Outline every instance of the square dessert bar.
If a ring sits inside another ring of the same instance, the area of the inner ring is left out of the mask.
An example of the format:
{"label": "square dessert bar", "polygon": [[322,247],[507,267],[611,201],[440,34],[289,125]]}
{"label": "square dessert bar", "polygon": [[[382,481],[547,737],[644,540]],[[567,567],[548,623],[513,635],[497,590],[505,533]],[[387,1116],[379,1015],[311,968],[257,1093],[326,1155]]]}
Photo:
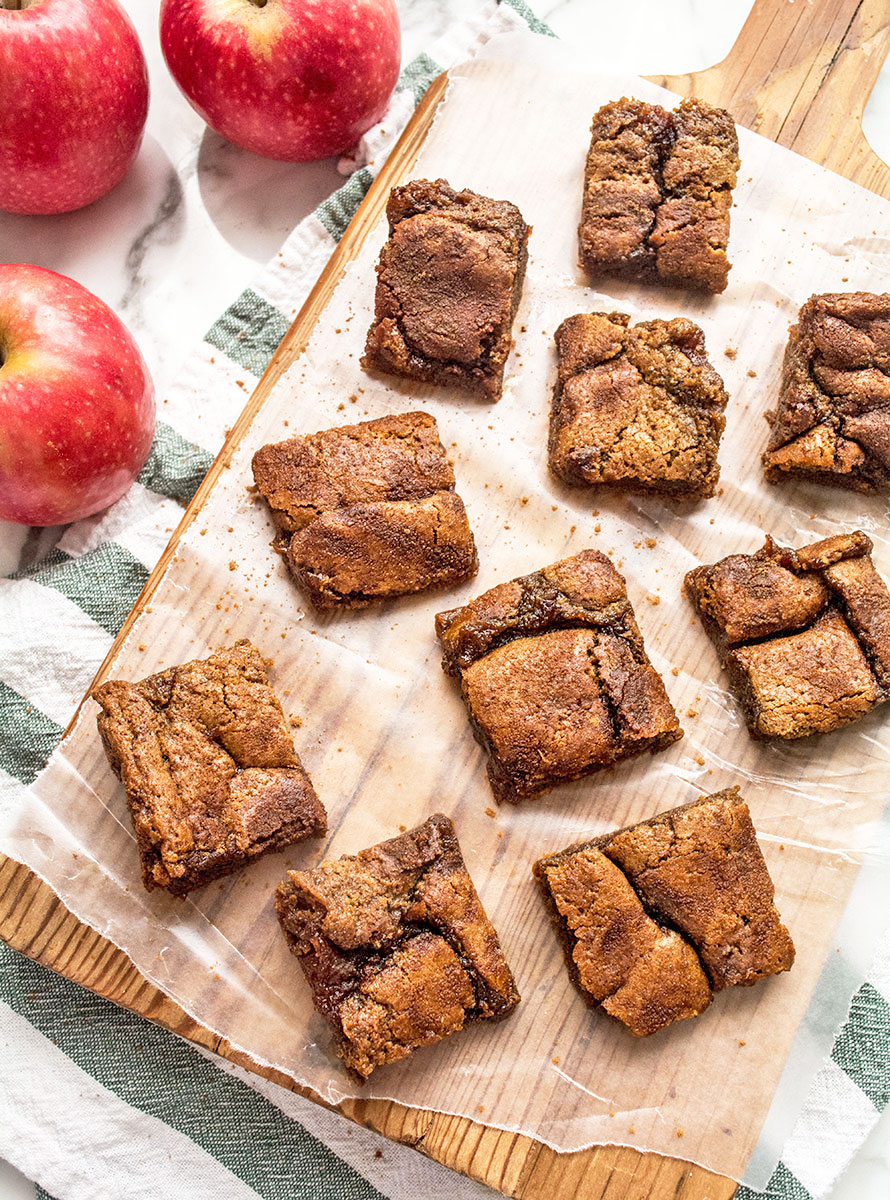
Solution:
{"label": "square dessert bar", "polygon": [[645,822],[567,849],[539,860],[532,869],[549,904],[554,924],[563,944],[570,976],[590,1004],[598,1003],[638,1036],[653,1033],[678,1019],[698,1015],[710,1002],[711,992],[737,985],[749,986],[764,978],[791,968],[795,947],[774,905],[774,889],[746,806],[735,787],[658,815]]}
{"label": "square dessert bar", "polygon": [[602,312],[568,317],[556,331],[558,373],[550,420],[549,459],[552,472],[569,484],[590,486],[607,485],[631,492],[660,493],[693,500],[713,496],[719,476],[718,447],[725,424],[724,411],[728,398],[721,379],[706,357],[704,337],[699,327],[687,319],[655,320],[631,326],[627,314]]}
{"label": "square dessert bar", "polygon": [[316,608],[360,607],[376,601],[452,584],[473,576],[478,568],[477,553],[463,504],[455,489],[454,473],[440,442],[435,419],[423,412],[412,412],[333,429],[262,447],[252,458],[256,485],[268,504],[279,532],[273,544],[282,552],[289,569]]}
{"label": "square dessert bar", "polygon": [[604,554],[587,549],[577,555],[489,590],[463,607],[436,615],[436,630],[444,651],[443,670],[459,678],[475,736],[489,752],[488,775],[496,799],[515,802],[647,750],[661,750],[683,735],[661,679],[647,657],[623,579]]}
{"label": "square dessert bar", "polygon": [[768,537],[763,548],[752,555],[732,555],[713,565],[696,568],[686,576],[685,587],[717,649],[721,664],[728,670],[730,686],[742,706],[750,732],[756,738],[794,739],[835,730],[861,717],[888,698],[890,686],[890,592],[870,561],[871,541],[863,532],[833,536],[798,550],[783,548]]}
{"label": "square dessert bar", "polygon": [[623,99],[604,105],[594,116],[585,173],[580,240],[581,263],[594,275],[608,273],[719,293],[725,289],[730,265],[726,255],[732,199],[739,164],[737,135],[730,113],[700,100],[684,100],[673,112],[635,99]]}
{"label": "square dessert bar", "polygon": [[480,902],[464,863],[453,825],[447,817],[437,813],[414,829],[356,854],[323,863],[311,871],[292,871],[277,889],[276,908],[283,932],[310,986],[315,1007],[334,1029],[339,1057],[364,1080],[376,1067],[402,1058],[463,1028],[468,1021],[506,1018],[520,999],[494,930]]}
{"label": "square dessert bar", "polygon": [[521,293],[527,261],[527,242],[530,232],[517,207],[508,201],[496,201],[467,190],[456,192],[442,179],[435,182],[417,180],[392,190],[387,206],[389,236],[378,262],[374,321],[369,331],[362,366],[432,384],[453,385],[494,401],[500,398],[505,364],[511,345],[511,327]]}
{"label": "square dessert bar", "polygon": [[799,478],[868,493],[890,491],[890,295],[861,293],[813,295],[800,310],[797,324],[791,327],[784,358],[778,411],[769,415],[771,434],[763,462],[767,479],[773,483]]}
{"label": "square dessert bar", "polygon": [[145,889],[163,888],[179,898],[220,876],[231,873],[259,855],[326,832],[326,814],[295,751],[281,707],[269,683],[263,658],[248,640],[241,640],[231,647],[133,683],[117,680],[106,682],[91,694],[101,707],[98,726],[109,762],[125,787],[142,864]]}

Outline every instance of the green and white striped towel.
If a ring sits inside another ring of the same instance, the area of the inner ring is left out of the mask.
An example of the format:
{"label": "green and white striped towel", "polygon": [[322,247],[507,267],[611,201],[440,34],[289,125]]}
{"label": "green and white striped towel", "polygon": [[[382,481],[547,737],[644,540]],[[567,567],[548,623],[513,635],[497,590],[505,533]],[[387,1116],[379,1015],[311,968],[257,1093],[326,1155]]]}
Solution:
{"label": "green and white striped towel", "polygon": [[[0,943],[0,1154],[61,1200],[136,1200],[149,1196],[340,1200],[423,1198],[441,1192],[459,1200],[493,1193],[202,1051],[38,966]],[[272,264],[218,319],[166,398],[150,458],[129,494],[104,515],[70,526],[48,558],[0,584],[0,806],[13,805],[43,766],[224,437],[359,204],[384,156],[432,79],[447,65],[468,58],[494,34],[521,28],[550,32],[520,0],[488,1],[471,24],[462,25],[405,68],[385,124],[367,135],[349,180],[296,229]],[[765,1194],[740,1187],[741,1200],[767,1195],[782,1200],[813,1200],[826,1195],[890,1100],[890,945],[885,945],[853,999],[849,1015],[812,1087]],[[213,395],[212,408],[194,400]]]}

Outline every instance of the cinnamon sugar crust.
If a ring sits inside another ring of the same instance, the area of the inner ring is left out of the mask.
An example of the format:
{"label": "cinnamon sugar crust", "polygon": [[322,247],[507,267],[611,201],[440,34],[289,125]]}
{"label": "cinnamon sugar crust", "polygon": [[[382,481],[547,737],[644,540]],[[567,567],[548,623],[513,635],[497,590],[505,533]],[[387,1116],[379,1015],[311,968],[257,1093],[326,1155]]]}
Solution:
{"label": "cinnamon sugar crust", "polygon": [[290,571],[316,608],[360,607],[389,598],[453,584],[476,574],[478,558],[463,502],[454,490],[454,474],[440,441],[435,420],[426,413],[412,412],[340,427],[262,447],[253,457],[253,472],[257,487],[268,503],[279,532],[275,542]]}
{"label": "cinnamon sugar crust", "polygon": [[775,907],[773,885],[757,842],[749,811],[734,787],[610,834],[569,847],[538,861],[532,869],[550,908],[554,926],[563,944],[570,975],[589,1004],[599,1004],[638,1037],[656,1032],[678,1019],[697,1015],[709,1005],[712,993],[734,985],[750,986],[769,976],[792,968],[795,946]]}
{"label": "cinnamon sugar crust", "polygon": [[779,546],[770,537],[755,555],[732,555],[711,566],[697,567],[686,576],[685,588],[717,648],[721,663],[728,671],[730,687],[741,703],[750,732],[757,738],[795,739],[838,729],[862,717],[887,699],[890,682],[890,591],[870,560],[871,542],[861,531],[829,537],[797,551]]}
{"label": "cinnamon sugar crust", "polygon": [[520,1001],[514,980],[464,864],[453,825],[447,817],[437,813],[417,828],[354,855],[323,863],[311,871],[291,871],[276,892],[276,909],[282,929],[311,989],[316,1008],[327,1019],[337,1039],[337,1052],[346,1065],[364,1080],[376,1067],[399,1059],[458,1030],[470,1021],[505,1018]]}
{"label": "cinnamon sugar crust", "polygon": [[579,232],[581,262],[593,275],[612,274],[719,293],[725,289],[730,268],[726,252],[729,234],[729,217],[739,164],[737,135],[730,113],[698,99],[685,100],[673,111],[626,97],[603,106],[594,116],[585,171],[582,216]]}
{"label": "cinnamon sugar crust", "polygon": [[231,647],[133,683],[120,680],[107,681],[91,694],[101,707],[98,726],[109,762],[125,787],[142,864],[145,889],[163,888],[179,898],[216,878],[231,873],[259,855],[326,832],[326,814],[297,755],[279,703],[269,683],[263,658],[248,640],[241,640]]}
{"label": "cinnamon sugar crust", "polygon": [[363,367],[434,384],[454,385],[493,401],[500,397],[506,360],[511,346],[511,327],[521,293],[527,261],[527,242],[530,232],[515,204],[483,197],[468,190],[456,191],[441,179],[434,182],[419,179],[392,190],[387,206],[389,236],[379,259],[374,321],[368,333]]}
{"label": "cinnamon sugar crust", "polygon": [[702,330],[688,319],[656,320],[632,325],[626,313],[598,313],[573,315],[557,328],[558,374],[551,411],[549,449],[550,470],[568,484],[588,486],[608,486],[637,493],[660,493],[693,500],[713,496],[719,478],[718,447],[726,422],[723,414],[728,398],[721,379],[707,358]]}
{"label": "cinnamon sugar crust", "polygon": [[815,294],[801,308],[797,323],[791,327],[786,348],[777,411],[767,415],[772,429],[763,462],[767,479],[773,483],[798,478],[866,493],[887,493],[890,488],[890,294],[853,293]]}
{"label": "cinnamon sugar crust", "polygon": [[496,799],[516,802],[648,750],[661,750],[683,735],[661,679],[648,659],[627,593],[625,582],[606,556],[591,549],[494,588],[460,608],[436,615],[436,631],[444,650],[443,669],[459,677],[473,732],[489,753],[488,774]]}

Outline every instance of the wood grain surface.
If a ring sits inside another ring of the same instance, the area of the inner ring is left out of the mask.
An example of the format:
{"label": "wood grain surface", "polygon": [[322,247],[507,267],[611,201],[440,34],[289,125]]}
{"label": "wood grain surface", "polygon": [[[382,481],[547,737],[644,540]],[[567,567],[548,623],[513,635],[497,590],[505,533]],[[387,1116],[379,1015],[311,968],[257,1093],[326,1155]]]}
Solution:
{"label": "wood grain surface", "polygon": [[[884,0],[757,0],[730,54],[713,68],[689,75],[652,77],[653,81],[683,95],[699,96],[728,108],[737,121],[890,199],[890,170],[871,150],[860,129],[863,109],[890,46],[890,5]],[[339,1106],[344,1115],[508,1195],[529,1200],[561,1198],[727,1200],[736,1191],[734,1182],[682,1161],[606,1145],[571,1154],[559,1154],[527,1137],[506,1133],[469,1120],[381,1101],[348,1101]],[[28,869],[0,855],[0,934],[12,947],[82,985],[253,1071],[258,1069],[226,1043],[197,1024],[172,1001],[145,980],[122,952],[78,921]],[[194,520],[246,430],[279,378],[302,352],[342,273],[382,214],[390,188],[408,176],[447,84],[444,75],[434,82],[383,168],[278,350],[189,507],[133,609],[145,607],[188,525]],[[97,676],[102,679],[132,623],[131,614]],[[279,1073],[263,1071],[273,1081],[318,1099]]]}

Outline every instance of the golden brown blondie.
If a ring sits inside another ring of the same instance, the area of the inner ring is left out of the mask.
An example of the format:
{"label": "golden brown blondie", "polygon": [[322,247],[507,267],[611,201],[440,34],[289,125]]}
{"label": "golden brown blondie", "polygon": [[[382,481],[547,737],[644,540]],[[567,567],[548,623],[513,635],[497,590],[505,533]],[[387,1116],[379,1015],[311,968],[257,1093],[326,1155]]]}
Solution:
{"label": "golden brown blondie", "polygon": [[456,191],[443,179],[432,182],[419,179],[392,190],[387,207],[389,237],[379,257],[374,321],[369,331],[362,366],[427,383],[456,386],[494,401],[501,395],[505,365],[511,345],[511,330],[525,275],[530,229],[513,203],[493,200],[468,190]]}
{"label": "golden brown blondie", "polygon": [[718,448],[725,425],[724,411],[728,398],[721,379],[706,356],[704,337],[698,326],[683,318],[642,322],[632,326],[625,313],[598,313],[571,316],[557,328],[558,376],[551,410],[549,460],[552,472],[569,484],[609,487],[639,493],[660,493],[693,500],[713,496],[719,477]]}
{"label": "golden brown blondie", "polygon": [[438,1041],[472,1021],[504,1018],[520,1000],[496,934],[480,902],[464,863],[453,825],[447,817],[437,813],[416,828],[357,854],[322,863],[311,871],[292,871],[277,889],[276,908],[282,929],[311,989],[315,1006],[334,1031],[341,1060],[364,1080],[378,1066],[401,1059],[418,1048]]}
{"label": "golden brown blondie", "polygon": [[436,615],[436,631],[444,650],[443,669],[459,678],[475,736],[489,752],[488,776],[496,798],[515,802],[647,750],[661,750],[683,735],[661,679],[647,657],[623,579],[606,556],[595,550],[586,551],[487,591],[463,607]]}
{"label": "golden brown blondie", "polygon": [[710,1002],[712,992],[736,985],[749,986],[766,977],[790,969],[794,960],[794,945],[775,908],[773,885],[757,842],[748,807],[733,787],[605,836],[572,846],[539,860],[532,869],[548,903],[572,979],[590,1004],[599,1004],[638,1037],[656,1032],[674,1021],[699,1014]]}
{"label": "golden brown blondie", "polygon": [[253,457],[253,472],[257,487],[269,505],[278,530],[274,545],[281,551],[291,572],[316,608],[359,607],[378,601],[455,583],[474,575],[479,561],[463,502],[455,491],[454,473],[442,446],[434,418],[423,412],[409,412],[336,428],[262,447]]}
{"label": "golden brown blondie", "polygon": [[785,353],[778,409],[770,415],[771,435],[763,460],[767,479],[772,483],[798,478],[868,493],[886,493],[890,488],[890,294],[853,293],[812,295],[801,309],[797,323],[791,328]]}
{"label": "golden brown blondie", "polygon": [[581,261],[593,275],[614,274],[718,293],[725,289],[730,265],[727,256],[730,213],[739,164],[737,135],[731,114],[699,99],[684,100],[674,111],[626,97],[603,106],[594,116],[585,173],[580,240]]}
{"label": "golden brown blondie", "polygon": [[142,865],[145,889],[163,888],[180,897],[216,878],[240,868],[256,856],[326,832],[326,814],[299,759],[279,703],[269,683],[261,654],[245,639],[231,647],[133,683],[120,680],[107,681],[91,694],[101,707],[97,722],[109,762],[125,786]]}
{"label": "golden brown blondie", "polygon": [[721,664],[728,670],[730,686],[741,704],[750,731],[755,738],[793,739],[835,730],[863,716],[888,698],[890,683],[890,592],[871,562],[872,542],[862,531],[827,538],[798,550],[781,547],[770,538],[754,555],[731,555],[712,565],[695,568],[686,575],[685,587],[717,649]]}

